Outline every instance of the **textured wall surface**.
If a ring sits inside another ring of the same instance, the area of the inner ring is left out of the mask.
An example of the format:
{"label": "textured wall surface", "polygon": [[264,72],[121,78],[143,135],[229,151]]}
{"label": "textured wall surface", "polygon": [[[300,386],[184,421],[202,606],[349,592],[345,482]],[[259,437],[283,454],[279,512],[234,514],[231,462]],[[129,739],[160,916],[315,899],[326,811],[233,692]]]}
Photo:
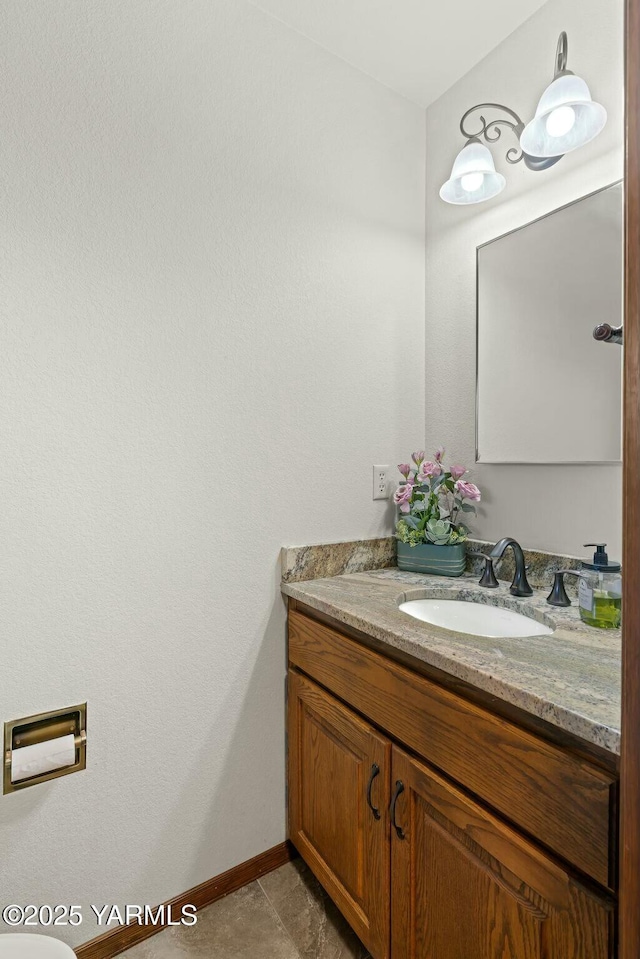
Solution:
{"label": "textured wall surface", "polygon": [[[372,463],[396,463],[420,443],[424,434],[424,112],[243,1],[7,0],[4,5],[3,102],[3,345],[0,354],[1,610],[0,720],[89,700],[88,771],[0,799],[0,900],[5,902],[158,903],[284,840],[284,605],[278,593],[281,544],[344,540],[388,535],[393,517],[387,503],[371,501]],[[72,942],[86,941],[98,932],[87,920],[79,931],[55,930]]]}
{"label": "textured wall surface", "polygon": [[[426,414],[428,447],[445,444],[455,458],[472,465],[475,454],[475,247],[622,177],[623,170],[623,0],[551,0],[473,70],[427,110],[427,217]],[[515,144],[506,131],[503,136],[504,149],[492,147],[497,167],[507,177],[507,189],[493,201],[465,208],[447,205],[438,198],[439,187],[449,176],[455,155],[464,144],[457,126],[466,109],[481,101],[498,101],[512,106],[526,121],[534,114],[538,98],[552,77],[556,43],[560,30],[568,31],[570,69],[587,80],[593,97],[606,105],[609,116],[608,126],[594,142],[568,155],[552,169],[539,174],[525,170],[524,165],[510,166],[503,160],[507,147]],[[478,536],[494,540],[508,533],[529,547],[582,556],[584,542],[608,541],[610,555],[619,559],[621,547],[621,469],[619,465],[575,466],[487,465],[477,465],[473,477],[485,493],[482,509],[473,529]],[[561,428],[569,431],[580,412],[580,396],[561,412]],[[517,396],[504,396],[505,403],[517,403]]]}

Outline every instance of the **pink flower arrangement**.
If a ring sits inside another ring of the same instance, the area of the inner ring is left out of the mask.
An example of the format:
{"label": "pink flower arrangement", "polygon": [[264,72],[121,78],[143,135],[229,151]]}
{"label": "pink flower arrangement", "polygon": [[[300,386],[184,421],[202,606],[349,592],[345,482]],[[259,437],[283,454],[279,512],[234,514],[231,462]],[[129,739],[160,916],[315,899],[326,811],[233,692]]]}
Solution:
{"label": "pink flower arrangement", "polygon": [[396,526],[396,535],[400,540],[413,546],[423,543],[432,543],[438,545],[450,545],[463,542],[468,538],[469,529],[460,519],[460,514],[477,512],[473,504],[481,501],[481,490],[474,484],[462,478],[469,472],[463,465],[457,464],[446,468],[443,462],[445,451],[442,446],[434,453],[433,460],[427,460],[424,451],[414,452],[411,457],[413,466],[407,463],[399,464],[398,468],[403,479],[392,497],[401,514]]}

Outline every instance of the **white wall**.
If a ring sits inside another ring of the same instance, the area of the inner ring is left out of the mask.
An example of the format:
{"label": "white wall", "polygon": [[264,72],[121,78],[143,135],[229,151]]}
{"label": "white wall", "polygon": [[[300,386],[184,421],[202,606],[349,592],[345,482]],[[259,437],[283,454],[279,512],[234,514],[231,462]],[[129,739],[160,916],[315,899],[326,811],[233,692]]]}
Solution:
{"label": "white wall", "polygon": [[[623,0],[551,0],[427,110],[427,202],[426,409],[428,448],[444,443],[454,458],[472,466],[475,454],[475,247],[617,179],[623,175]],[[556,42],[560,30],[568,31],[570,68],[589,82],[593,97],[606,105],[610,117],[607,127],[595,142],[565,157],[557,166],[543,173],[531,173],[521,164],[511,167],[503,160],[507,147],[516,144],[507,131],[503,135],[504,150],[492,147],[497,166],[507,178],[507,189],[495,200],[469,208],[449,206],[438,198],[439,186],[448,178],[455,155],[464,143],[457,126],[463,113],[476,102],[495,101],[510,105],[527,121],[534,113],[538,98],[552,77]],[[583,555],[585,542],[601,539],[609,543],[612,557],[619,558],[621,550],[621,469],[617,465],[579,466],[514,466],[477,464],[473,478],[484,491],[483,507],[473,529],[478,535],[489,540],[512,534],[526,546]],[[575,396],[573,405],[564,411],[563,422],[568,430],[580,411],[580,396]],[[515,402],[514,397],[505,395],[505,403]]]}
{"label": "white wall", "polygon": [[[0,721],[89,700],[88,771],[0,799],[0,902],[160,902],[284,840],[284,607],[277,590],[280,545],[377,535],[391,530],[391,510],[371,497],[371,465],[404,459],[424,436],[424,112],[243,1],[6,0],[3,62],[2,175],[5,179],[3,347],[0,353],[2,514],[0,560],[2,627]],[[68,941],[83,942],[97,933],[88,920]]]}

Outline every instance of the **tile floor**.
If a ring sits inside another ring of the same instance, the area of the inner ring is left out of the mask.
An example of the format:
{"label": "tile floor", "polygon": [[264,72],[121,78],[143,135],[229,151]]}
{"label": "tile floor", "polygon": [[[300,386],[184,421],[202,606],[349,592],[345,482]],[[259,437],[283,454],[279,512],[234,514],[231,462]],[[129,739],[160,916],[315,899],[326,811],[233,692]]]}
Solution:
{"label": "tile floor", "polygon": [[196,925],[192,927],[172,927],[121,954],[120,959],[368,959],[367,952],[301,859],[297,859],[201,911]]}

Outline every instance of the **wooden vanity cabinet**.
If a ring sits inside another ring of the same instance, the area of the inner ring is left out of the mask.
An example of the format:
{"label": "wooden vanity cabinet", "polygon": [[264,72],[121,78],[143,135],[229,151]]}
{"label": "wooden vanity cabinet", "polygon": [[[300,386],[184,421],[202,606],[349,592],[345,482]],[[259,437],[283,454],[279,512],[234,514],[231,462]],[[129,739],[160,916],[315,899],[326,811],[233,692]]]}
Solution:
{"label": "wooden vanity cabinet", "polygon": [[[291,840],[373,956],[384,959],[615,959],[615,893],[600,880],[601,866],[593,852],[614,833],[602,822],[602,810],[594,802],[594,821],[585,832],[585,843],[593,851],[583,861],[592,864],[591,873],[570,864],[573,839],[553,854],[555,836],[561,835],[557,822],[546,845],[520,830],[458,776],[457,781],[433,763],[427,739],[420,752],[408,738],[397,739],[392,723],[385,719],[383,697],[375,692],[376,681],[387,683],[387,677],[378,677],[358,642],[296,610],[290,617],[290,664],[288,684],[288,758],[289,830]],[[613,795],[614,775],[579,760],[578,787],[591,786],[597,798],[608,781]],[[541,784],[533,781],[528,801],[541,804]],[[328,666],[340,650],[342,669],[334,674]],[[584,798],[576,794],[575,809],[586,816]],[[409,688],[405,685],[405,710],[415,703]],[[568,803],[564,812],[568,821],[575,811]],[[474,761],[481,766],[487,757],[479,754]],[[566,774],[558,789],[567,789]],[[555,783],[548,781],[545,790],[551,792]],[[540,739],[542,753],[549,744]],[[350,674],[349,663],[360,675]],[[426,696],[430,686],[419,687]]]}

